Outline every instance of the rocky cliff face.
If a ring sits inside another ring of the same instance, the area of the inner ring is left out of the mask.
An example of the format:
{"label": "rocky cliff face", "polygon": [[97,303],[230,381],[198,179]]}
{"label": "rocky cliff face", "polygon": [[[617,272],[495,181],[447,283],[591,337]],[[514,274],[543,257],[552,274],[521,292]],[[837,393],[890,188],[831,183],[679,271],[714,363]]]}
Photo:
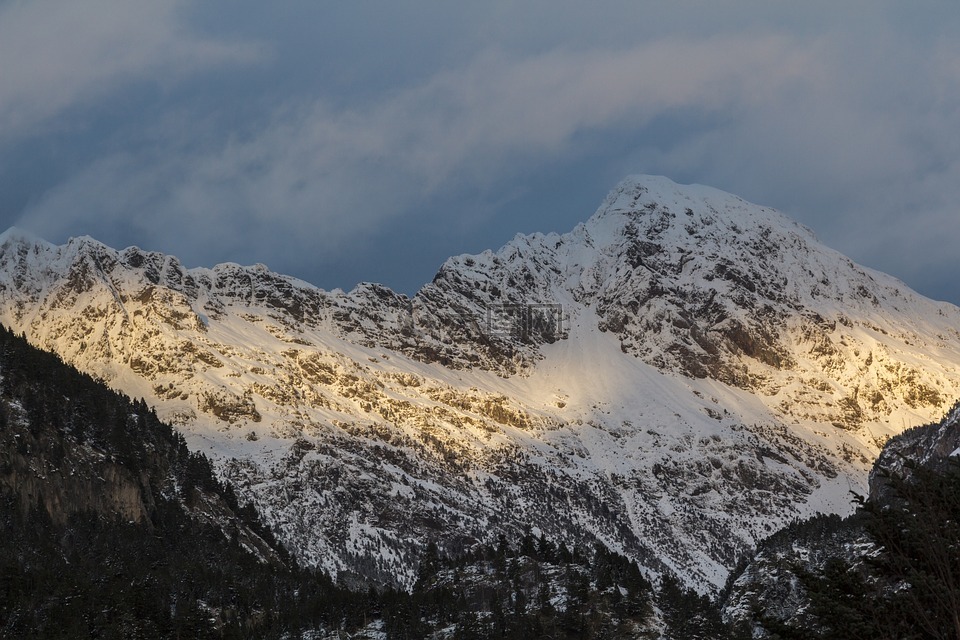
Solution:
{"label": "rocky cliff face", "polygon": [[568,234],[518,236],[499,251],[451,258],[412,300],[377,284],[329,293],[260,266],[219,265],[211,269],[187,269],[174,258],[133,248],[117,251],[84,237],[59,247],[11,230],[0,238],[0,320],[133,397],[144,397],[184,431],[277,525],[296,554],[339,574],[410,585],[422,544],[429,539],[453,550],[532,523],[536,531],[573,543],[599,539],[656,573],[674,572],[702,590],[717,589],[746,548],[792,519],[821,511],[848,512],[848,489],[865,490],[867,472],[883,441],[906,425],[929,421],[960,394],[960,310],[924,299],[890,277],[854,265],[782,215],[712,189],[676,185],[660,177],[627,179],[611,193],[594,216]]}

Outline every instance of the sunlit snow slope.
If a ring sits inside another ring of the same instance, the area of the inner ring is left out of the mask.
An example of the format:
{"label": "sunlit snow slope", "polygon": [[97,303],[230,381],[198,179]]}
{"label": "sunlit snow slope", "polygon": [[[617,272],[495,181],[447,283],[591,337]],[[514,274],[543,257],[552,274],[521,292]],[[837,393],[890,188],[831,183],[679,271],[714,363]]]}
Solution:
{"label": "sunlit snow slope", "polygon": [[663,178],[633,177],[618,185],[591,219],[567,234],[518,236],[499,251],[452,258],[412,300],[377,284],[329,293],[258,266],[219,265],[211,269],[186,269],[174,258],[133,248],[116,251],[85,237],[57,247],[13,229],[0,236],[0,321],[132,396],[145,398],[185,432],[191,445],[214,456],[221,473],[237,482],[241,496],[255,501],[300,558],[352,579],[411,584],[420,550],[430,539],[451,550],[532,524],[536,532],[577,545],[598,540],[635,558],[652,573],[673,572],[703,591],[715,590],[752,542],[792,519],[821,511],[848,512],[850,489],[866,492],[867,473],[882,441],[907,426],[940,417],[960,394],[960,309],[923,298],[888,276],[857,266],[781,214],[707,187],[677,185]]}

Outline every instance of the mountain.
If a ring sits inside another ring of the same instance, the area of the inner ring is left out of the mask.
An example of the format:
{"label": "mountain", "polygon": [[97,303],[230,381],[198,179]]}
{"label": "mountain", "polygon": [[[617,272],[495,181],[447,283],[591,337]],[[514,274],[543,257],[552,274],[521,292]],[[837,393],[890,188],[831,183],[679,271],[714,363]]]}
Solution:
{"label": "mountain", "polygon": [[779,213],[707,187],[677,185],[663,178],[633,177],[619,184],[590,219],[567,234],[518,236],[498,251],[454,257],[412,299],[374,283],[328,292],[257,265],[186,269],[176,258],[131,247],[120,252],[83,237],[58,247],[13,229],[0,236],[0,321],[131,397],[142,397],[185,433],[189,446],[210,456],[220,476],[235,483],[240,498],[252,500],[297,559],[336,574],[343,583],[413,585],[421,553],[430,541],[452,555],[504,534],[518,539],[525,526],[571,546],[598,543],[639,562],[652,578],[673,574],[702,592],[716,592],[753,544],[793,520],[821,512],[850,513],[849,490],[866,491],[868,472],[884,441],[905,427],[936,418],[960,393],[960,309],[921,297],[893,278],[861,267],[819,243],[810,232]]}
{"label": "mountain", "polygon": [[232,486],[216,479],[204,454],[189,451],[181,435],[160,420],[142,401],[132,401],[4,329],[0,330],[0,637],[35,638],[115,637],[120,638],[363,638],[383,640],[419,638],[645,638],[719,636],[723,631],[717,608],[704,598],[673,585],[655,590],[636,564],[602,546],[568,548],[529,531],[513,542],[500,535],[494,545],[478,545],[459,557],[441,556],[436,546],[426,547],[412,591],[350,591],[334,584],[328,575],[298,567],[249,504],[240,507]]}

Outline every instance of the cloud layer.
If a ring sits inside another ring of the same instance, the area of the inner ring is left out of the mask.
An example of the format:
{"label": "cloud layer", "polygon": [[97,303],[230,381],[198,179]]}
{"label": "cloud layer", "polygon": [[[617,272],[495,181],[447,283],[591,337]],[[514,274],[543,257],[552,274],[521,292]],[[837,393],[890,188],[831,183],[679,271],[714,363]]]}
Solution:
{"label": "cloud layer", "polygon": [[248,63],[260,56],[257,45],[233,44],[197,37],[177,18],[182,3],[171,0],[159,0],[147,3],[132,3],[113,0],[96,0],[80,3],[63,0],[34,0],[30,2],[13,2],[0,6],[0,137],[33,134],[39,126],[57,126],[50,120],[76,104],[95,104],[95,100],[108,98],[123,83],[133,81],[165,82],[227,64]]}
{"label": "cloud layer", "polygon": [[[521,217],[502,221],[513,197],[535,183],[577,200],[576,191],[611,185],[625,173],[647,172],[710,184],[783,210],[814,228],[825,241],[862,262],[892,272],[929,294],[960,301],[960,290],[938,275],[954,267],[950,249],[960,241],[955,215],[960,177],[960,48],[929,22],[914,24],[889,9],[848,29],[812,16],[766,14],[722,14],[704,4],[695,20],[690,7],[652,10],[641,20],[633,4],[583,12],[514,16],[494,3],[486,13],[443,14],[451,33],[426,39],[438,50],[430,61],[413,42],[429,31],[424,4],[412,9],[409,35],[385,33],[387,54],[346,44],[317,45],[318,61],[312,77],[301,57],[309,37],[295,47],[251,23],[234,34],[203,30],[185,3],[161,2],[144,9],[101,0],[83,13],[60,1],[13,4],[0,9],[0,162],[4,137],[48,142],[69,112],[91,113],[151,82],[167,86],[148,117],[126,112],[95,156],[24,200],[30,202],[11,217],[53,240],[85,232],[115,244],[139,244],[175,253],[195,264],[218,260],[261,261],[308,279],[360,255],[383,259],[383,242],[410,242],[442,225],[450,229],[442,255],[476,250],[478,222],[465,219],[483,208],[491,226],[478,236],[494,245],[522,230],[564,231],[592,211],[537,210],[535,192]],[[348,89],[339,68],[369,81],[364,91]],[[378,86],[372,70],[391,63],[398,73]],[[344,287],[368,276],[359,268],[341,272]],[[272,25],[298,43],[296,25]],[[430,279],[419,264],[404,282]],[[404,229],[409,238],[385,237],[384,229]],[[340,14],[340,24],[361,27]],[[2,62],[20,56],[28,65]],[[305,79],[298,86],[283,74]]]}

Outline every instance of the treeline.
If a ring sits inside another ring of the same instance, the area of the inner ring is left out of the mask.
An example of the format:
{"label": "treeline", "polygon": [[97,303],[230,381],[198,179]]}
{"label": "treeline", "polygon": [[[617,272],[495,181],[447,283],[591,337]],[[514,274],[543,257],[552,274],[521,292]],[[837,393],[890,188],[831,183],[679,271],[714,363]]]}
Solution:
{"label": "treeline", "polygon": [[[778,640],[881,640],[960,639],[960,463],[955,456],[931,465],[919,465],[905,459],[903,471],[883,476],[884,488],[874,499],[857,498],[858,512],[847,518],[821,516],[789,526],[761,545],[783,560],[769,570],[774,582],[765,585],[765,600],[756,606],[749,619],[736,623],[737,637],[760,637]],[[793,591],[792,604],[784,609],[776,594],[782,591]],[[804,550],[799,554],[789,552],[795,547]]]}
{"label": "treeline", "polygon": [[433,544],[427,549],[421,564],[420,575],[410,600],[411,608],[398,609],[399,617],[384,616],[385,628],[391,638],[424,638],[442,629],[452,630],[450,637],[458,640],[496,638],[528,640],[532,638],[579,639],[664,637],[695,640],[726,638],[717,604],[668,578],[653,586],[634,562],[598,543],[591,548],[559,546],[542,535],[535,537],[529,529],[519,540],[508,541],[502,534],[495,545],[479,545],[467,553],[444,559]]}
{"label": "treeline", "polygon": [[927,638],[960,638],[960,463],[953,456],[936,467],[906,463],[910,474],[886,476],[887,490],[882,501],[861,501],[859,519],[874,547],[854,561],[843,557],[831,557],[819,573],[801,571],[799,575],[810,597],[810,613],[815,620],[814,631],[785,628],[776,629],[778,636],[784,638],[866,638],[908,640]]}
{"label": "treeline", "polygon": [[421,638],[438,629],[454,628],[453,637],[458,639],[551,637],[566,638],[632,637],[637,629],[645,628],[652,615],[652,588],[634,563],[600,545],[589,550],[556,545],[542,536],[536,539],[529,531],[519,540],[511,542],[501,535],[496,545],[479,545],[466,554],[448,558],[440,557],[434,544],[429,546],[421,562],[419,579],[410,598],[412,609],[398,611],[400,617],[384,616],[385,628],[392,638]]}

